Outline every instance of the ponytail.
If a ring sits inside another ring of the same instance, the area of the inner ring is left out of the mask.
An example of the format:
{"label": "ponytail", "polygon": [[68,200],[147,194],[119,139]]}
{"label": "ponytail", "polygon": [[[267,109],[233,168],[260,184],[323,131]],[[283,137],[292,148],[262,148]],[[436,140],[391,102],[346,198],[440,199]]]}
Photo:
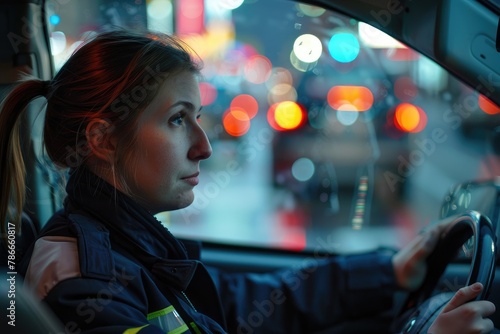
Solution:
{"label": "ponytail", "polygon": [[26,108],[30,101],[38,97],[47,95],[48,82],[34,79],[24,81],[16,86],[4,100],[1,106],[0,113],[0,228],[5,242],[8,234],[12,234],[11,230],[15,227],[16,233],[19,233],[21,216],[25,199],[25,169],[24,160],[22,154],[20,134],[21,116],[25,114]]}

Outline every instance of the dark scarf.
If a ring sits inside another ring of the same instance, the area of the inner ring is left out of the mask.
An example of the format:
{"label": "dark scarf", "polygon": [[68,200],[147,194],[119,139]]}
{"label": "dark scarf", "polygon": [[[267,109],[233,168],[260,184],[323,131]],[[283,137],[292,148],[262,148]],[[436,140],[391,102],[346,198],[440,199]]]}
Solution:
{"label": "dark scarf", "polygon": [[81,167],[76,170],[72,170],[66,188],[68,196],[65,203],[66,210],[72,212],[76,211],[94,218],[101,222],[110,232],[111,242],[119,245],[132,255],[139,252],[142,258],[146,257],[151,263],[158,259],[187,259],[187,253],[182,244],[148,211],[128,196],[124,194],[86,168]]}

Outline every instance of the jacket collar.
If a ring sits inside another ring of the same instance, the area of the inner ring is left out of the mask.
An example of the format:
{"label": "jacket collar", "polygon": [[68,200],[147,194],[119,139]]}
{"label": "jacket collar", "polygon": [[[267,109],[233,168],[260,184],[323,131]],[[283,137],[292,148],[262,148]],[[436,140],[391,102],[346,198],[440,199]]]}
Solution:
{"label": "jacket collar", "polygon": [[66,188],[68,195],[65,202],[65,210],[67,214],[76,213],[85,215],[96,220],[104,226],[108,231],[113,248],[120,250],[139,260],[143,264],[154,274],[161,276],[178,288],[184,290],[192,279],[198,262],[189,260],[185,249],[181,243],[148,211],[129,197],[118,190],[93,173],[87,167],[81,167],[76,170],[72,170]]}
{"label": "jacket collar", "polygon": [[[111,249],[121,252],[134,259],[149,270],[157,285],[176,289],[190,294],[192,300],[199,310],[225,326],[225,321],[217,290],[207,270],[199,261],[189,260],[183,244],[179,241],[148,211],[130,198],[113,187],[84,167],[72,171],[67,185],[67,197],[65,203],[65,210],[66,214],[74,224],[79,226],[80,237],[88,237],[95,241],[104,235],[110,239]],[[194,256],[200,256],[196,253],[199,249],[198,245],[193,244],[191,248]],[[219,301],[207,305],[206,300]],[[95,238],[91,233],[99,233],[99,238]],[[90,245],[85,241],[85,248]]]}

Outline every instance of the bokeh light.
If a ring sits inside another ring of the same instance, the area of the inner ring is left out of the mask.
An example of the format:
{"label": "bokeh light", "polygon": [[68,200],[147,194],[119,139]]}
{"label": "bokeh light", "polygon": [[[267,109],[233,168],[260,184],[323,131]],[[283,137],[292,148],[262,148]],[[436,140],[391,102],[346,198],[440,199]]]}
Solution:
{"label": "bokeh light", "polygon": [[147,24],[148,30],[160,31],[168,33],[173,33],[173,8],[171,0],[151,0],[147,2]]}
{"label": "bokeh light", "polygon": [[272,68],[272,64],[270,60],[266,57],[262,55],[255,55],[250,57],[245,65],[244,70],[244,74],[246,79],[250,82],[255,84],[259,84],[263,83],[267,81],[271,75]]}
{"label": "bokeh light", "polygon": [[181,16],[192,19],[198,18],[203,15],[204,11],[204,5],[203,1],[197,0],[192,0],[188,1],[180,1],[179,4],[179,12]]}
{"label": "bokeh light", "polygon": [[484,95],[480,94],[478,98],[478,104],[481,109],[482,110],[486,113],[492,115],[500,113],[500,107],[498,106],[486,97]]}
{"label": "bokeh light", "polygon": [[292,86],[288,84],[277,84],[269,90],[268,97],[268,101],[270,105],[274,104],[275,103],[287,101],[293,101],[293,102],[297,101],[297,93],[296,89]]}
{"label": "bokeh light", "polygon": [[276,123],[281,127],[285,129],[290,130],[295,129],[300,126],[303,121],[304,115],[301,107],[297,103],[290,101],[287,101],[279,103],[276,109],[275,116]]}
{"label": "bokeh light", "polygon": [[296,39],[293,46],[293,52],[298,59],[303,62],[308,63],[313,63],[317,61],[320,57],[322,53],[322,44],[319,38],[314,35],[310,34],[303,34]]}
{"label": "bokeh light", "polygon": [[337,120],[342,124],[345,126],[349,126],[355,123],[359,116],[359,113],[350,111],[344,111],[340,110],[338,111],[337,112]]}
{"label": "bokeh light", "polygon": [[291,172],[292,170],[292,176],[297,180],[302,182],[307,181],[314,175],[315,170],[315,166],[313,162],[308,158],[303,157],[296,160],[292,165]]}
{"label": "bokeh light", "polygon": [[204,20],[204,0],[191,0],[189,1],[180,1],[176,3],[176,32],[178,35],[193,34],[202,34],[204,30],[205,25]]}
{"label": "bokeh light", "polygon": [[339,62],[343,63],[347,63],[351,62],[357,58],[360,52],[360,45],[358,39],[352,33],[348,32],[338,32],[333,35],[330,40],[328,44],[328,49],[332,58]]}
{"label": "bokeh light", "polygon": [[328,91],[327,98],[328,103],[332,108],[336,110],[349,111],[356,111],[360,112],[365,111],[371,108],[374,100],[372,92],[367,87],[361,86],[334,86]]}
{"label": "bokeh light", "polygon": [[223,118],[223,125],[225,130],[229,135],[237,137],[243,135],[249,131],[250,125],[250,119],[244,111],[236,109],[234,110],[229,109],[224,113]]}
{"label": "bokeh light", "polygon": [[293,130],[298,128],[304,123],[305,119],[305,114],[301,106],[295,102],[291,101],[285,101],[271,105],[268,111],[267,118],[270,126],[279,131],[284,131]]}
{"label": "bokeh light", "polygon": [[395,110],[394,117],[394,122],[397,128],[405,132],[417,133],[423,130],[427,124],[427,116],[425,112],[419,107],[409,103],[402,103],[397,106]]}
{"label": "bokeh light", "polygon": [[241,94],[237,96],[231,101],[230,108],[232,110],[240,110],[244,111],[247,115],[249,119],[251,119],[257,114],[258,110],[258,103],[256,99],[252,96],[247,94]]}
{"label": "bokeh light", "polygon": [[268,89],[272,89],[275,85],[282,84],[294,85],[293,84],[293,77],[290,71],[287,69],[283,67],[274,67],[271,71],[270,75],[268,79],[265,83],[265,84]]}
{"label": "bokeh light", "polygon": [[[196,56],[205,59],[215,56],[223,55],[228,58],[234,57],[233,50],[230,49],[234,41],[234,26],[228,22],[220,21],[215,22],[210,22],[203,26],[203,30],[198,33],[193,33],[183,34],[177,32],[184,42],[190,46],[196,54]],[[241,57],[245,57],[244,50],[239,49],[234,52],[240,53]],[[241,65],[242,61],[237,63]]]}
{"label": "bokeh light", "polygon": [[244,0],[217,0],[217,4],[222,7],[226,9],[233,10],[239,7],[243,4]]}
{"label": "bokeh light", "polygon": [[308,223],[308,218],[303,209],[293,207],[293,208],[276,209],[275,215],[271,220],[277,224],[273,224],[272,237],[273,241],[278,247],[295,251],[303,251],[307,245],[305,228]]}
{"label": "bokeh light", "polygon": [[297,9],[303,14],[310,17],[318,17],[322,15],[326,10],[323,8],[315,6],[304,4],[297,4]]}
{"label": "bokeh light", "polygon": [[301,72],[305,72],[310,71],[315,68],[316,64],[317,66],[317,61],[311,63],[309,62],[305,62],[299,59],[296,55],[294,51],[292,50],[290,54],[290,62],[293,67],[297,70]]}
{"label": "bokeh light", "polygon": [[400,48],[406,48],[403,44],[384,32],[368,24],[363,22],[359,22],[358,27],[358,34],[360,39],[363,44],[372,48],[381,48],[385,49]]}
{"label": "bokeh light", "polygon": [[55,56],[61,54],[66,49],[67,43],[66,37],[63,31],[55,31],[50,34],[50,42],[51,52],[53,56]]}
{"label": "bokeh light", "polygon": [[56,14],[52,14],[51,16],[50,14],[49,20],[50,24],[55,26],[59,24],[61,20],[60,16]]}
{"label": "bokeh light", "polygon": [[199,84],[201,100],[201,104],[202,106],[206,106],[211,104],[216,100],[217,96],[217,88],[213,85],[207,82],[200,82]]}
{"label": "bokeh light", "polygon": [[148,18],[159,19],[164,19],[168,18],[169,15],[172,15],[172,4],[170,0],[150,0],[152,1],[148,1],[147,8],[147,12]]}

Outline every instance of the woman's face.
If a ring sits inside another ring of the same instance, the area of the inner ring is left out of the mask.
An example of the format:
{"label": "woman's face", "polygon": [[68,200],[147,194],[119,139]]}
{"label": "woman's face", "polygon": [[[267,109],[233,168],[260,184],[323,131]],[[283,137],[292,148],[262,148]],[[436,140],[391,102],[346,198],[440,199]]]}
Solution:
{"label": "woman's face", "polygon": [[160,88],[156,96],[138,118],[137,139],[128,155],[129,164],[125,168],[125,180],[135,199],[153,213],[182,208],[191,204],[194,199],[193,189],[198,183],[198,177],[200,170],[200,161],[209,157],[212,151],[208,138],[198,122],[201,108],[200,93],[196,75],[190,72],[185,71],[168,78]]}

